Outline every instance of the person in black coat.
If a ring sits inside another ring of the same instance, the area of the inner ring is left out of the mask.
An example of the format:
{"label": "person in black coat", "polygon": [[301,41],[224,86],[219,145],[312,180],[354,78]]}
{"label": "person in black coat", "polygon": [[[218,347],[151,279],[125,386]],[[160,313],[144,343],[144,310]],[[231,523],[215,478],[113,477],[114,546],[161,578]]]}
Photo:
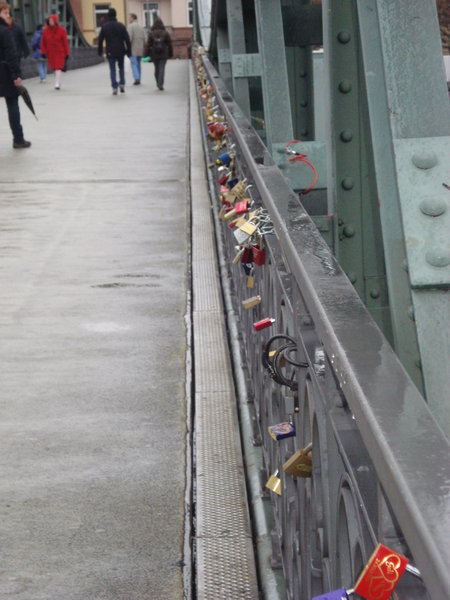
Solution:
{"label": "person in black coat", "polygon": [[15,22],[11,16],[7,19],[8,26],[13,36],[13,40],[15,45],[16,52],[18,56],[19,61],[23,58],[29,57],[30,52],[29,48],[24,31],[19,24]]}
{"label": "person in black coat", "polygon": [[170,35],[166,29],[161,19],[157,18],[152,25],[144,52],[144,56],[150,56],[154,65],[154,73],[157,86],[161,92],[164,88],[164,84],[165,66],[168,58],[172,58],[173,54],[172,42]]}
{"label": "person in black coat", "polygon": [[[131,42],[125,25],[117,21],[115,9],[111,8],[108,12],[108,21],[102,26],[98,40],[98,52],[99,56],[103,56],[103,42],[106,41],[106,55],[108,59],[110,67],[111,84],[113,89],[113,94],[117,96],[117,90],[120,86],[120,90],[123,94],[125,91],[124,55],[131,56]],[[116,74],[116,62],[119,69],[119,83],[117,83]]]}
{"label": "person in black coat", "polygon": [[13,134],[13,148],[27,148],[31,146],[31,142],[25,140],[21,123],[18,99],[19,95],[18,89],[22,82],[19,60],[15,47],[11,31],[9,30],[7,20],[10,14],[10,8],[8,4],[4,2],[0,2],[0,97],[4,97],[7,105],[8,114],[10,127]]}

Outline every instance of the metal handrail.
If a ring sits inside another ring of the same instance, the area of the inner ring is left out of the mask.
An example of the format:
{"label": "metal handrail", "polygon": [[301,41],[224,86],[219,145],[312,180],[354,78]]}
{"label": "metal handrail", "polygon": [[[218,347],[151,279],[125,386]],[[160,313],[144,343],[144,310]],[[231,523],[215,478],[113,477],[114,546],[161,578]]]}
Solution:
{"label": "metal handrail", "polygon": [[[430,412],[427,405],[333,256],[295,194],[283,177],[266,148],[231,96],[210,61],[204,55],[203,64],[215,91],[217,101],[231,129],[240,157],[244,160],[273,223],[287,269],[291,272],[301,290],[316,328],[355,420],[384,490],[432,598],[445,599],[450,589],[450,545],[450,448],[448,440]],[[290,224],[291,208],[295,206],[296,226]]]}

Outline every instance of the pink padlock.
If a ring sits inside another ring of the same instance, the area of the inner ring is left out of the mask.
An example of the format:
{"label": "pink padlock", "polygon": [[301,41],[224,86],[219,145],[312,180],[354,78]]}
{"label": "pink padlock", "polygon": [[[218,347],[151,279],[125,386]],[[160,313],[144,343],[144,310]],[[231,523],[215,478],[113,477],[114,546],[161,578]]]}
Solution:
{"label": "pink padlock", "polygon": [[236,215],[238,215],[243,214],[248,212],[248,202],[247,200],[243,200],[235,203],[235,207]]}
{"label": "pink padlock", "polygon": [[275,322],[275,319],[271,318],[266,318],[254,323],[253,324],[255,331],[259,331],[269,327]]}

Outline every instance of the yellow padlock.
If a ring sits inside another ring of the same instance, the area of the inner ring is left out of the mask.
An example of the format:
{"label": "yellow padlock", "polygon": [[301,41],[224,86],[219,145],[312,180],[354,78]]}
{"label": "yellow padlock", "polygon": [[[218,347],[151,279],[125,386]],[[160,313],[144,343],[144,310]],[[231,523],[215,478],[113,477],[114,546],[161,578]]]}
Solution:
{"label": "yellow padlock", "polygon": [[261,295],[257,295],[242,301],[242,304],[243,308],[248,309],[252,308],[257,305],[261,303]]}
{"label": "yellow padlock", "polygon": [[311,477],[312,473],[312,444],[310,444],[302,449],[297,450],[284,464],[283,467],[284,472],[294,477],[302,477],[304,478]]}
{"label": "yellow padlock", "polygon": [[280,470],[276,470],[275,473],[270,476],[265,486],[265,487],[269,489],[280,496],[281,496],[281,480],[278,476]]}

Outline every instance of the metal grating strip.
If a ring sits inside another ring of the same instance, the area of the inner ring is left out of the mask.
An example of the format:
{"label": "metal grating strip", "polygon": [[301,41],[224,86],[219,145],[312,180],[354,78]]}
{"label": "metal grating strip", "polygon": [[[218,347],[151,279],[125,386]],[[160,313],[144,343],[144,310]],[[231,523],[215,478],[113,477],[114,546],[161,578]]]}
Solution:
{"label": "metal grating strip", "polygon": [[195,373],[195,387],[197,392],[209,391],[214,392],[232,389],[232,385],[231,369],[228,354],[228,348],[225,337],[221,334],[224,327],[224,322],[222,314],[217,312],[195,312],[193,321],[194,327]]}
{"label": "metal grating strip", "polygon": [[210,205],[205,171],[198,168],[204,161],[195,87],[192,78],[191,83],[191,164],[197,166],[191,171],[192,219],[193,242],[192,246],[193,306],[195,408],[196,526],[196,583],[198,600],[221,600],[228,598],[235,600],[255,600],[259,597],[255,561],[247,501],[243,463],[236,404],[220,289]]}

